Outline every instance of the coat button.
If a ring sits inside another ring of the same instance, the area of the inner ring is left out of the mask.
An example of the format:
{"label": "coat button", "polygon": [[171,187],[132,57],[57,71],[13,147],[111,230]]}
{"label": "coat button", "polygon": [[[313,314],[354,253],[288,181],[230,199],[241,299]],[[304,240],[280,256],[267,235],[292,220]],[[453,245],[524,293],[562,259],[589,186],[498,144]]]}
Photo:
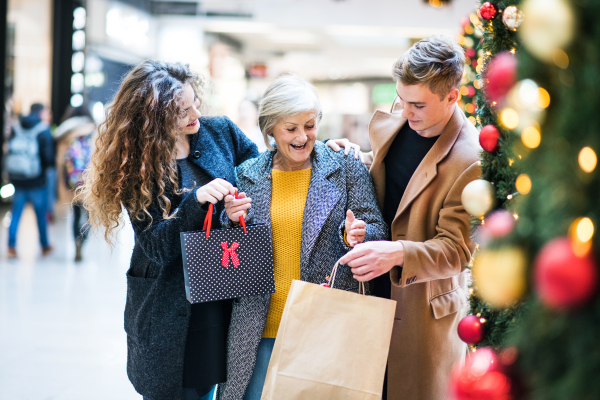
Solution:
{"label": "coat button", "polygon": [[410,284],[410,278],[407,278],[406,281],[406,285]]}
{"label": "coat button", "polygon": [[200,157],[200,151],[196,150],[195,152],[194,150],[193,156],[195,159],[199,159]]}
{"label": "coat button", "polygon": [[269,180],[273,179],[272,178],[271,174],[269,174],[265,177]]}

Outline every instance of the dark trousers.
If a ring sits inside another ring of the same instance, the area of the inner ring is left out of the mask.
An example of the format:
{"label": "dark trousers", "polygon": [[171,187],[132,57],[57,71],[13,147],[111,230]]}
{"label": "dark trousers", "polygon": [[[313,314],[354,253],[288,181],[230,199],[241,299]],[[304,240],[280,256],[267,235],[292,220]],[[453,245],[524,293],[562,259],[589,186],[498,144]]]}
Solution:
{"label": "dark trousers", "polygon": [[15,188],[13,199],[11,223],[9,229],[9,247],[16,247],[17,231],[21,216],[26,204],[30,202],[33,206],[36,216],[39,233],[39,237],[42,247],[49,247],[46,216],[47,204],[47,191],[46,187],[41,187],[31,189]]}
{"label": "dark trousers", "polygon": [[84,227],[84,225],[88,220],[88,212],[82,205],[73,204],[73,232],[75,240],[78,244],[82,244],[86,240],[89,229],[89,225]]}

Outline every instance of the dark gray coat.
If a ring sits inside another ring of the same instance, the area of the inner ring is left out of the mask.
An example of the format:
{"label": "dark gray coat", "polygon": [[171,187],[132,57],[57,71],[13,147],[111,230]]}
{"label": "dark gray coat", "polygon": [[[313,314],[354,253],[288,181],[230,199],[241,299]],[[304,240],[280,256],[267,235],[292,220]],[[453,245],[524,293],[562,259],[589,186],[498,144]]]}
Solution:
{"label": "dark gray coat", "polygon": [[[135,244],[127,277],[127,297],[125,311],[125,327],[128,351],[127,373],[131,382],[139,393],[153,400],[181,400],[183,395],[182,389],[184,353],[190,315],[190,305],[185,294],[180,232],[200,230],[206,213],[195,198],[195,190],[179,196],[171,188],[166,192],[177,215],[171,219],[163,220],[156,198],[149,209],[154,222],[149,226],[149,220],[138,221],[130,216],[135,234]],[[227,117],[202,117],[199,130],[192,138],[189,159],[213,178],[223,178],[231,182],[235,182],[234,167],[259,154],[256,147]]]}
{"label": "dark gray coat", "polygon": [[[342,152],[337,153],[316,141],[310,183],[304,210],[301,243],[300,267],[302,280],[319,284],[324,282],[337,260],[351,249],[344,242],[343,233],[346,210],[351,209],[357,218],[365,221],[367,225],[366,241],[389,239],[387,227],[379,210],[370,175],[367,169],[359,160],[355,160],[352,151],[346,158]],[[271,295],[246,297],[234,301],[228,340],[228,370],[227,383],[219,386],[218,400],[242,400],[252,374],[256,360],[256,352],[265,326]],[[236,169],[236,184],[239,190],[252,198],[252,212],[248,214],[248,223],[262,222],[270,225],[270,216],[272,185],[271,174],[272,158],[275,152],[265,152],[257,159],[247,161]],[[337,272],[335,288],[358,292],[358,282],[353,277],[349,268],[342,266]],[[224,211],[221,216],[222,225],[231,225]]]}

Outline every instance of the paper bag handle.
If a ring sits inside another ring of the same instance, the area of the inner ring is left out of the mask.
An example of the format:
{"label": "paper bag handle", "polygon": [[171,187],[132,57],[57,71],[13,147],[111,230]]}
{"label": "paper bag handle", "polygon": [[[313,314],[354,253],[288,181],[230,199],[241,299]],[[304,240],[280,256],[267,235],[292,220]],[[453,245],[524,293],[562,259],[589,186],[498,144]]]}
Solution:
{"label": "paper bag handle", "polygon": [[[332,270],[330,277],[329,284],[330,288],[334,287],[335,278],[337,273],[338,268],[340,261],[339,263],[339,259],[335,264]],[[364,282],[359,282],[359,294],[366,295],[366,291],[365,289]]]}
{"label": "paper bag handle", "polygon": [[210,231],[211,227],[213,211],[214,207],[212,203],[210,203],[208,208],[208,212],[206,216],[205,215],[203,230],[207,231],[206,232],[206,238],[209,238]]}

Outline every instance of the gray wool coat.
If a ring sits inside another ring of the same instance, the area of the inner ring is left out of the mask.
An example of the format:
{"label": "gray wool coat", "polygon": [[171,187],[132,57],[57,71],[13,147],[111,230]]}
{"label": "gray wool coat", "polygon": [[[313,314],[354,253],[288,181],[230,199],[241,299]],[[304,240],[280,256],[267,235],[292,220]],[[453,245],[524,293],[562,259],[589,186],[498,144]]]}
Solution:
{"label": "gray wool coat", "polygon": [[[351,249],[344,242],[343,233],[346,210],[351,209],[357,218],[365,221],[367,225],[366,241],[388,239],[388,229],[379,210],[371,178],[367,169],[359,160],[355,160],[352,152],[347,156],[335,152],[322,143],[315,142],[312,173],[304,211],[302,231],[300,266],[302,280],[318,284],[323,283],[337,260]],[[219,387],[217,399],[222,400],[239,400],[243,397],[255,366],[257,350],[265,325],[270,302],[270,295],[239,298],[234,301],[228,339],[227,372],[227,382]],[[246,161],[236,168],[236,184],[239,190],[252,198],[252,207],[247,217],[247,224],[260,222],[270,225],[271,194],[272,190],[271,168],[274,151],[262,153],[258,158]],[[337,272],[335,288],[358,292],[358,283],[353,277],[349,268],[342,266]],[[224,211],[221,215],[221,221],[224,226],[232,224]]]}

